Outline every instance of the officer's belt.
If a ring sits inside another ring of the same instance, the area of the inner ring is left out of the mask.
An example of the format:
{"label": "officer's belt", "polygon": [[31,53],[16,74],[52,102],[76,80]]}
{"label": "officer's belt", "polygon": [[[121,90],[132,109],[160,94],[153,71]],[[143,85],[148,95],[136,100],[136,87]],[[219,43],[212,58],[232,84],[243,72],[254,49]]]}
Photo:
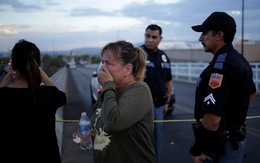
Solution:
{"label": "officer's belt", "polygon": [[232,141],[236,141],[241,142],[239,141],[244,141],[246,134],[246,124],[245,124],[241,126],[231,130],[226,130],[226,139]]}
{"label": "officer's belt", "polygon": [[162,106],[166,103],[167,99],[167,97],[153,97],[153,103],[157,106]]}

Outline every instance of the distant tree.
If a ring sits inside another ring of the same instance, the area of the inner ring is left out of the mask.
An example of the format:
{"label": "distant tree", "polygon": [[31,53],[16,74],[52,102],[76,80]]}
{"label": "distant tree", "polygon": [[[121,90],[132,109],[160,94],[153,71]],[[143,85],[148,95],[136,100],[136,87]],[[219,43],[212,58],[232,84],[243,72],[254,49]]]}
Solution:
{"label": "distant tree", "polygon": [[61,68],[64,66],[65,66],[64,56],[62,55],[58,55],[54,57],[53,57],[50,55],[46,54],[42,56],[42,67],[44,71],[45,71],[48,76],[52,76],[55,73]]}
{"label": "distant tree", "polygon": [[89,61],[90,57],[88,54],[83,54],[85,55],[81,55],[81,59],[84,61]]}
{"label": "distant tree", "polygon": [[100,56],[92,56],[91,58],[91,62],[92,64],[99,63],[101,61]]}

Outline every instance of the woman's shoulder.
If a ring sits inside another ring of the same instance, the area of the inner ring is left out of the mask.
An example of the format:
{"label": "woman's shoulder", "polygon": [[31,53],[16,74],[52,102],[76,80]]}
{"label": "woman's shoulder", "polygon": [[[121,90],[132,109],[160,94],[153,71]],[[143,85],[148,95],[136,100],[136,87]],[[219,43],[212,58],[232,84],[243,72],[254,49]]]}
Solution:
{"label": "woman's shoulder", "polygon": [[67,102],[67,98],[66,93],[58,89],[57,87],[53,86],[47,86],[43,85],[41,86],[40,87],[40,98],[41,100],[46,102],[47,101],[51,101],[55,100],[57,102],[65,103]]}
{"label": "woman's shoulder", "polygon": [[149,87],[147,83],[143,81],[138,81],[134,84],[138,87],[142,87],[146,89],[149,89]]}
{"label": "woman's shoulder", "polygon": [[10,92],[14,92],[10,90],[12,90],[12,88],[6,87],[1,87],[0,90],[0,98],[1,96],[5,96],[13,93]]}
{"label": "woman's shoulder", "polygon": [[41,85],[40,88],[42,90],[57,90],[59,89],[54,86],[51,86]]}
{"label": "woman's shoulder", "polygon": [[[2,103],[2,105],[5,105],[5,103],[10,103],[11,101],[11,103],[16,105],[17,103],[24,102],[29,99],[31,98],[30,91],[29,92],[28,88],[15,88],[7,87],[4,87],[0,88],[0,99]],[[14,103],[12,102],[15,101]]]}
{"label": "woman's shoulder", "polygon": [[54,86],[50,86],[42,85],[41,84],[40,89],[41,94],[47,94],[60,93],[64,93],[64,94],[66,93],[60,90],[56,87]]}
{"label": "woman's shoulder", "polygon": [[23,93],[24,92],[28,92],[28,88],[20,88],[6,87],[1,87],[0,90],[0,94],[13,94],[17,92],[18,93],[19,92]]}
{"label": "woman's shoulder", "polygon": [[131,90],[138,92],[138,94],[142,94],[146,92],[150,93],[150,89],[147,83],[143,81],[137,81],[136,83],[132,85],[132,88],[136,88]]}

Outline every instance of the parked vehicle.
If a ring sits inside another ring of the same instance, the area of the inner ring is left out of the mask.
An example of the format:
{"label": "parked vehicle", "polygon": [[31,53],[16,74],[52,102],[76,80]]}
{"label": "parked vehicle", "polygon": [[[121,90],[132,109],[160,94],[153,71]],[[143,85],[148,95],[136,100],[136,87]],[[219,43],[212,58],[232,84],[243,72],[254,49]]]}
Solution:
{"label": "parked vehicle", "polygon": [[6,74],[8,72],[10,65],[10,63],[9,63],[2,65],[0,63],[0,74]]}
{"label": "parked vehicle", "polygon": [[[99,63],[95,70],[93,72],[90,84],[91,96],[92,105],[94,105],[94,104],[98,98],[99,94],[101,93],[102,89],[101,85],[98,83],[97,78],[99,70],[102,64],[103,63]],[[170,101],[168,110],[165,116],[166,116],[172,113],[174,109],[174,105],[176,101],[175,93],[174,91],[174,87],[172,90],[171,99]]]}
{"label": "parked vehicle", "polygon": [[97,68],[93,71],[92,76],[90,83],[91,97],[92,105],[94,105],[94,104],[97,100],[102,88],[100,84],[98,83],[97,78],[99,70],[102,64],[100,64],[102,63],[98,64]]}

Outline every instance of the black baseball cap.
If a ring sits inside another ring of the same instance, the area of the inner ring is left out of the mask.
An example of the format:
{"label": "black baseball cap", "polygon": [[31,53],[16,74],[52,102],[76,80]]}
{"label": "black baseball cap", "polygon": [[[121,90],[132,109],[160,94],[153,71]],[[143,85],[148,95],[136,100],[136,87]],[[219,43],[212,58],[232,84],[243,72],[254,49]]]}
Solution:
{"label": "black baseball cap", "polygon": [[229,33],[234,35],[236,32],[236,25],[235,21],[231,16],[224,12],[214,12],[200,25],[196,25],[191,27],[194,31],[199,32],[205,32],[211,30],[221,31],[224,33]]}

